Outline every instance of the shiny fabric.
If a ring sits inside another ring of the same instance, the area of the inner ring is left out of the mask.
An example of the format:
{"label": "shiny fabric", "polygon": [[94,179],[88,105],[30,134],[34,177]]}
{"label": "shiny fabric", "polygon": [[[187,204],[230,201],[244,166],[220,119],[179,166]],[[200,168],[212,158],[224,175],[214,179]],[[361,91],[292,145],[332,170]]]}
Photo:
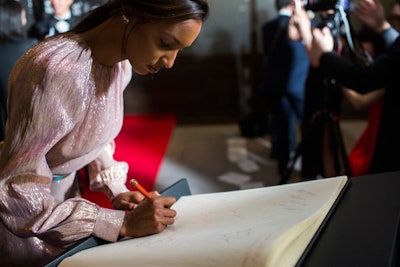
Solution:
{"label": "shiny fabric", "polygon": [[[29,50],[16,64],[10,76],[9,99],[9,116],[5,139],[0,149],[0,266],[40,266],[73,243],[91,235],[110,241],[116,241],[123,221],[124,211],[105,209],[79,197],[67,198],[71,188],[59,188],[53,192],[58,185],[51,185],[53,176],[65,175],[72,180],[75,172],[89,163],[90,185],[92,190],[103,191],[111,198],[124,191],[128,191],[125,185],[128,166],[125,162],[118,162],[113,159],[114,147],[114,139],[121,129],[123,118],[123,92],[132,77],[132,69],[128,61],[123,61],[112,67],[103,66],[93,58],[90,50],[79,36],[68,33],[49,38]],[[67,181],[68,187],[74,184]]]}

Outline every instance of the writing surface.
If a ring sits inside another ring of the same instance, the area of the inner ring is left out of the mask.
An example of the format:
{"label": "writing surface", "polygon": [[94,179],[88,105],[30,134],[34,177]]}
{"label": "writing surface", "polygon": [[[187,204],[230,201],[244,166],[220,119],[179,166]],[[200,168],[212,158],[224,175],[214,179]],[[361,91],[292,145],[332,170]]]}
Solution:
{"label": "writing surface", "polygon": [[132,239],[125,239],[115,243],[100,246],[82,251],[62,261],[60,267],[97,266],[188,266],[193,267],[202,266],[294,266],[300,257],[347,181],[346,176],[304,182],[259,188],[216,193],[194,195],[181,197],[173,206],[178,214],[175,223],[160,234]]}

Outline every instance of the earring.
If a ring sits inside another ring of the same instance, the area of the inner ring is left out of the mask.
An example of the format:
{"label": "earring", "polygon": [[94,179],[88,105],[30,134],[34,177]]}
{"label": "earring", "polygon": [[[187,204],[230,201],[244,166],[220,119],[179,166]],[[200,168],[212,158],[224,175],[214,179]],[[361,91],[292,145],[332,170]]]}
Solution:
{"label": "earring", "polygon": [[130,20],[125,14],[122,15],[122,19],[124,23],[125,24],[129,24]]}

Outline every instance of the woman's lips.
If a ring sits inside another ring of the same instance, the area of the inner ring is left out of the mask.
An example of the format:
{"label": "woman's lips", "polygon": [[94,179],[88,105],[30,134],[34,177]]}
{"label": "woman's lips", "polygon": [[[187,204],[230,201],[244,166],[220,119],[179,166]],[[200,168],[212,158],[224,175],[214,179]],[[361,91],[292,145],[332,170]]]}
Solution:
{"label": "woman's lips", "polygon": [[149,72],[153,74],[158,73],[159,70],[156,68],[150,65],[148,67]]}

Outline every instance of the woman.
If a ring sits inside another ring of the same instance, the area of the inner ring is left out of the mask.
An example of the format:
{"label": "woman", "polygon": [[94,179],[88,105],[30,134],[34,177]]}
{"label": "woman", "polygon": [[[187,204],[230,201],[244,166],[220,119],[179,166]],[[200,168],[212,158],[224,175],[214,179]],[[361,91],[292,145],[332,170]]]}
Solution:
{"label": "woman", "polygon": [[6,105],[8,93],[7,91],[8,78],[11,70],[18,58],[37,42],[37,39],[27,38],[26,35],[26,29],[25,27],[27,22],[25,9],[23,7],[20,3],[13,0],[0,0],[0,56],[1,60],[0,69],[0,141],[4,140],[4,136],[6,117]]}
{"label": "woman", "polygon": [[[10,76],[9,91],[9,118],[7,131],[0,155],[0,232],[3,239],[0,246],[2,266],[30,266],[34,263],[40,266],[68,246],[91,235],[110,241],[116,241],[119,236],[139,237],[161,232],[169,225],[173,224],[176,212],[170,208],[175,201],[174,197],[162,197],[152,191],[152,200],[145,199],[139,192],[130,192],[125,186],[128,165],[124,162],[118,162],[113,159],[114,140],[121,128],[123,117],[123,91],[132,77],[131,69],[140,74],[154,74],[163,69],[171,68],[179,51],[191,45],[197,37],[208,14],[207,0],[111,0],[94,10],[70,32],[47,38],[27,52],[16,64]],[[89,172],[91,189],[103,192],[108,195],[116,210],[105,209],[79,197],[74,182],[76,171],[87,165]]]}
{"label": "woman", "polygon": [[[367,124],[348,156],[348,161],[352,176],[359,176],[368,174],[369,165],[375,149],[376,137],[378,132],[381,114],[384,95],[384,89],[375,90],[364,94],[361,94],[349,88],[343,87],[343,94],[352,106],[357,110],[368,110]],[[365,52],[373,59],[384,53],[386,49],[385,44],[380,35],[365,25],[358,31],[357,38]]]}

